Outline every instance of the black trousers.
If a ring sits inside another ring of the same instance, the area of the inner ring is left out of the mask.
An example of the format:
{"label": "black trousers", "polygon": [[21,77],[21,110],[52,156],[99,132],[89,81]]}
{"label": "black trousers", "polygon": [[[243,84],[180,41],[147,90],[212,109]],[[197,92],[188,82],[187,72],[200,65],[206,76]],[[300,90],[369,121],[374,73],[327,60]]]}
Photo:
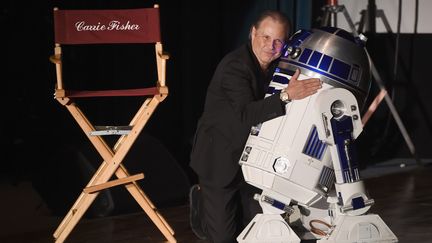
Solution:
{"label": "black trousers", "polygon": [[259,205],[258,201],[254,200],[253,197],[255,193],[261,194],[261,190],[245,182],[240,171],[236,178],[231,184],[224,188],[220,188],[209,185],[204,180],[200,180],[202,209],[201,216],[203,229],[213,243],[235,243],[237,237],[257,213],[262,213],[261,207]]}

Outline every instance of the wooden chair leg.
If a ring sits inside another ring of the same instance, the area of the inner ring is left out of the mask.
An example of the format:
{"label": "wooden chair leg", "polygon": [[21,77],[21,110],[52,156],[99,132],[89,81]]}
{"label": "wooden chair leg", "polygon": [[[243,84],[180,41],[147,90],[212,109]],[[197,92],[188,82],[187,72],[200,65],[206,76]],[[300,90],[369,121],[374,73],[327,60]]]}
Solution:
{"label": "wooden chair leg", "polygon": [[116,186],[122,185],[124,184],[131,183],[144,178],[144,174],[142,173],[134,175],[122,178],[121,178],[97,185],[84,188],[83,191],[86,193],[92,193],[100,191],[106,189]]}
{"label": "wooden chair leg", "polygon": [[[54,235],[56,243],[60,243],[64,241],[82,217],[99,193],[100,192],[96,192],[89,194],[83,192],[75,203],[58,228]],[[127,189],[145,212],[169,242],[173,243],[177,242],[174,236],[174,232],[173,230],[166,221],[159,213],[143,191],[139,187],[134,181],[133,183],[125,185]],[[122,178],[127,178],[128,173],[122,165],[116,172],[116,176],[121,179]]]}
{"label": "wooden chair leg", "polygon": [[[132,120],[131,125],[137,125],[132,129],[131,133],[128,137],[122,136],[114,147],[115,153],[111,149],[100,137],[94,138],[89,137],[91,141],[104,160],[98,170],[88,184],[87,188],[93,188],[98,185],[105,184],[111,177],[115,173],[120,180],[124,179],[130,176],[126,169],[121,163],[138,135],[159,102],[157,99],[150,99],[145,102]],[[60,243],[64,241],[81,218],[99,193],[98,190],[90,194],[82,192],[79,197],[55,232],[54,235],[56,243]],[[133,182],[125,186],[139,204],[157,227],[170,243],[175,243],[174,232],[163,217],[159,214],[154,206],[144,193],[139,187],[137,183]],[[92,130],[92,126],[85,116],[74,103],[66,106],[86,134]]]}

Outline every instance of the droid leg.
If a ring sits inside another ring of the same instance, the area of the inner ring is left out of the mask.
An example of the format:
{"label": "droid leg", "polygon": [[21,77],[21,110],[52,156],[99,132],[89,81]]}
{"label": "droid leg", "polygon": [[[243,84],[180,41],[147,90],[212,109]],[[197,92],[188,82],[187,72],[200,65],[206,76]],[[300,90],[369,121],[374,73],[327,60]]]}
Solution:
{"label": "droid leg", "polygon": [[281,215],[275,214],[257,214],[238,237],[237,241],[241,243],[273,243],[277,242],[292,243],[300,243],[300,239],[294,232],[288,224],[282,217]]}
{"label": "droid leg", "polygon": [[347,215],[340,215],[335,222],[335,226],[330,229],[327,235],[323,236],[317,243],[351,243],[355,242],[370,243],[391,243],[398,242],[397,238],[390,229],[378,215],[374,214],[368,214],[366,215],[353,216]]}
{"label": "droid leg", "polygon": [[237,238],[237,241],[241,243],[274,243],[278,242],[289,243],[300,243],[300,239],[288,224],[282,216],[283,212],[289,214],[294,210],[288,205],[274,198],[264,191],[261,195],[256,194],[254,199],[258,200],[263,210],[263,214],[257,214]]}
{"label": "droid leg", "polygon": [[397,242],[397,238],[379,216],[374,214],[367,214],[367,212],[373,204],[375,200],[369,198],[366,192],[362,179],[361,181],[355,154],[354,141],[361,132],[362,128],[358,106],[355,97],[348,91],[344,89],[336,88],[321,93],[316,101],[319,116],[322,121],[318,127],[320,139],[324,140],[329,146],[336,179],[335,187],[336,191],[336,195],[327,199],[329,203],[329,214],[331,221],[327,230],[317,230],[311,222],[311,231],[316,233],[322,237],[318,242],[321,243],[333,243],[340,242],[344,243],[363,242],[368,243],[389,242]]}

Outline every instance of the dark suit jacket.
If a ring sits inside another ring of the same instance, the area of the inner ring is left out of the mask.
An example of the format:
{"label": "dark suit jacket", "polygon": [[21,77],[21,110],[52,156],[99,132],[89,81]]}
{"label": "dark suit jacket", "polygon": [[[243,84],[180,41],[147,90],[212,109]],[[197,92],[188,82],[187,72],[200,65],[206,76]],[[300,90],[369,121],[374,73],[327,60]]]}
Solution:
{"label": "dark suit jacket", "polygon": [[252,51],[250,43],[249,43],[228,54],[221,60],[208,87],[204,111],[198,123],[192,148],[190,165],[198,175],[201,182],[205,181],[209,185],[224,187],[233,181],[240,167],[238,163],[249,133],[252,126],[285,114],[285,106],[280,100],[277,94],[264,99],[266,89],[273,73],[264,73],[260,67],[258,61]]}

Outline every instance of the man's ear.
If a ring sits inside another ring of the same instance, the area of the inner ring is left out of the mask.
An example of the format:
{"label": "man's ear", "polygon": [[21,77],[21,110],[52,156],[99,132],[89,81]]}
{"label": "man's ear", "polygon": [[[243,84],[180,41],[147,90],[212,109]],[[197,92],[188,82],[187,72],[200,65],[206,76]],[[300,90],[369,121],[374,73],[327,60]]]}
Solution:
{"label": "man's ear", "polygon": [[255,25],[254,27],[253,25],[250,29],[249,38],[252,40],[254,38],[256,31]]}

